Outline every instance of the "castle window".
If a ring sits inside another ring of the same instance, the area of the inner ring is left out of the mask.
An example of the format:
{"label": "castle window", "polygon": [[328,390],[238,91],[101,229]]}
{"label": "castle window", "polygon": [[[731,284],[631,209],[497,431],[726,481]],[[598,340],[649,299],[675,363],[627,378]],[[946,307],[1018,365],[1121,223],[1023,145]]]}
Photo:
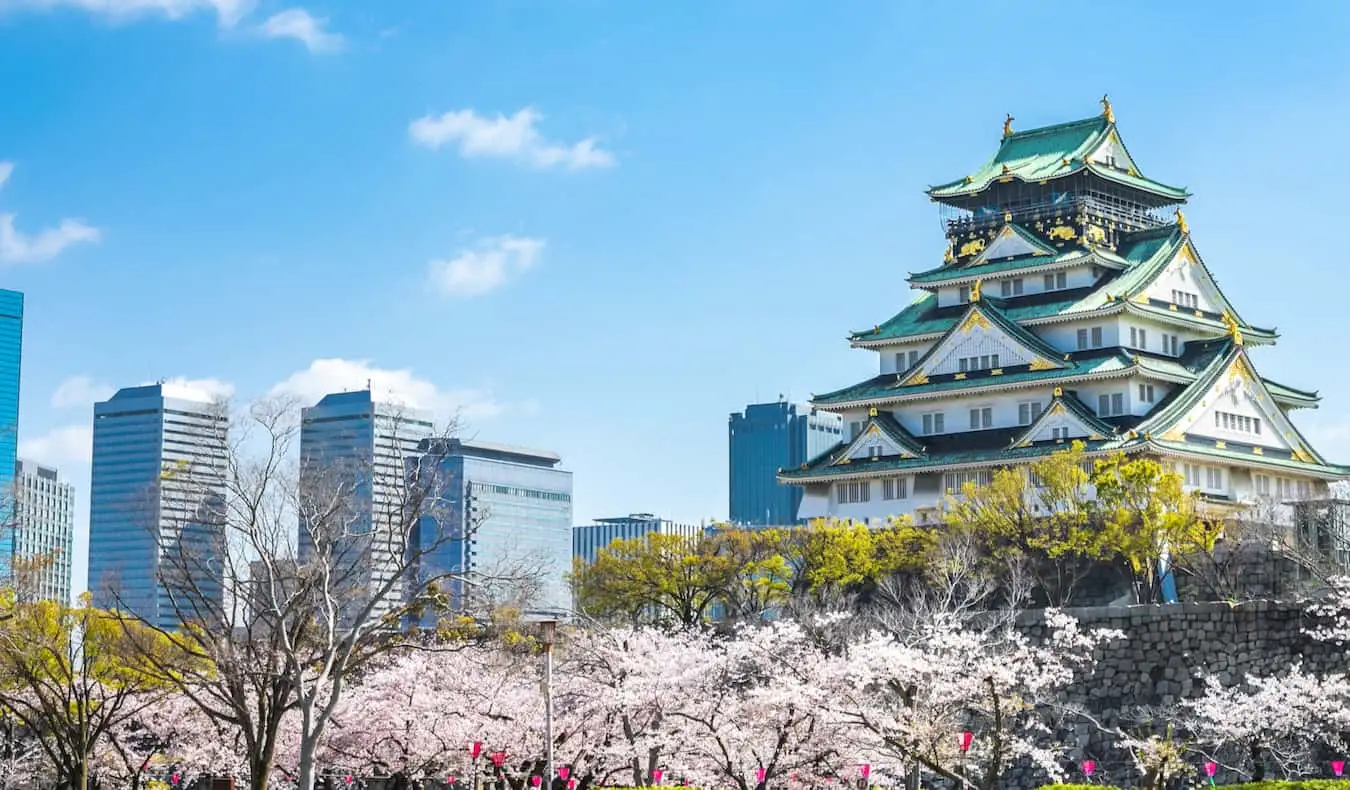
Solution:
{"label": "castle window", "polygon": [[1101,327],[1091,327],[1077,330],[1077,350],[1083,350],[1101,347],[1103,342],[1103,333]]}
{"label": "castle window", "polygon": [[887,478],[882,480],[883,496],[883,500],[893,500],[906,498],[908,493],[907,488],[907,478]]}
{"label": "castle window", "polygon": [[1147,348],[1146,330],[1142,328],[1130,327],[1130,346],[1134,348],[1146,350]]}
{"label": "castle window", "polygon": [[958,302],[962,304],[969,303],[971,290],[969,286],[961,286],[958,291]]}
{"label": "castle window", "polygon": [[944,432],[944,414],[941,412],[922,414],[922,433],[926,435],[940,434]]}
{"label": "castle window", "polygon": [[1162,337],[1162,351],[1173,356],[1180,356],[1180,341],[1177,335],[1172,335],[1164,334]]}
{"label": "castle window", "polygon": [[986,429],[992,427],[992,407],[983,407],[971,409],[969,413],[970,421],[970,429],[975,430]]}
{"label": "castle window", "polygon": [[1044,291],[1064,290],[1067,287],[1066,272],[1058,272],[1044,275]]}
{"label": "castle window", "polygon": [[970,483],[980,486],[987,486],[992,483],[993,475],[992,470],[975,470],[969,471],[946,472],[943,476],[943,487],[946,492],[954,494],[960,494],[965,484]]}
{"label": "castle window", "polygon": [[1000,367],[998,354],[982,355],[977,356],[963,357],[958,360],[958,368],[959,372],[970,372],[995,368]]}
{"label": "castle window", "polygon": [[1192,292],[1172,289],[1172,302],[1180,306],[1194,309],[1198,308],[1199,302],[1198,295]]}
{"label": "castle window", "polygon": [[1005,297],[1020,295],[1023,293],[1024,285],[1024,281],[1021,277],[1010,280],[1005,280],[1001,282],[1001,295]]}
{"label": "castle window", "polygon": [[850,481],[836,484],[836,502],[842,504],[870,502],[870,481]]}
{"label": "castle window", "polygon": [[1099,396],[1098,405],[1098,415],[1103,417],[1120,415],[1124,413],[1123,393],[1114,393],[1112,394],[1103,394]]}
{"label": "castle window", "polygon": [[1057,440],[1065,440],[1069,438],[1069,426],[1056,426],[1051,429],[1051,438]]}
{"label": "castle window", "polygon": [[1019,425],[1030,425],[1041,413],[1043,409],[1043,405],[1037,401],[1032,401],[1028,402],[1020,402],[1018,405]]}
{"label": "castle window", "polygon": [[908,352],[908,368],[912,368],[917,364],[919,357],[919,350],[912,350]]}
{"label": "castle window", "polygon": [[1215,427],[1229,431],[1257,435],[1261,435],[1261,419],[1249,416],[1220,411],[1215,411]]}
{"label": "castle window", "polygon": [[1150,384],[1138,384],[1139,400],[1142,403],[1155,403],[1155,395],[1154,386]]}

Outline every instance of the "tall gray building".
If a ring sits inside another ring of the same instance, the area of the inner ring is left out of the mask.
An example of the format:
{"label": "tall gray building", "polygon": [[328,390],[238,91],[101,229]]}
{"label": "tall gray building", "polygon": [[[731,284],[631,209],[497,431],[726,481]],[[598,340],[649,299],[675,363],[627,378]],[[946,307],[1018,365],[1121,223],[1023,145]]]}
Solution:
{"label": "tall gray building", "polygon": [[[173,600],[190,590],[218,603],[223,600],[223,564],[218,554],[223,539],[222,512],[226,491],[228,416],[223,406],[194,391],[163,384],[120,389],[109,400],[95,404],[90,501],[89,587],[96,607],[125,610],[161,628],[172,629],[180,625]],[[192,576],[175,582],[183,572]]]}
{"label": "tall gray building", "polygon": [[20,595],[31,600],[50,600],[65,604],[71,601],[71,558],[74,530],[74,486],[60,477],[57,469],[19,458],[15,466],[15,517],[13,541],[14,566],[19,576],[16,580]]}
{"label": "tall gray building", "polygon": [[[316,561],[316,533],[323,543],[324,561],[347,563],[357,572],[343,574],[351,604],[361,600],[362,591],[388,582],[401,566],[402,533],[411,527],[404,512],[408,457],[414,454],[420,442],[433,434],[434,426],[430,413],[376,400],[368,390],[328,394],[315,405],[302,410],[301,443],[301,478],[302,510],[325,507],[324,503],[336,495],[344,512],[336,515],[330,511],[315,519],[302,511],[297,556],[302,566]],[[385,611],[397,596],[397,590],[379,609]],[[341,525],[341,535],[332,531]]]}
{"label": "tall gray building", "polygon": [[572,472],[557,468],[562,459],[555,453],[475,440],[448,439],[424,442],[418,460],[425,475],[433,475],[439,487],[439,505],[420,522],[419,546],[433,548],[419,572],[428,578],[452,574],[447,583],[453,606],[462,607],[468,594],[476,590],[495,597],[506,592],[501,588],[520,583],[515,592],[526,594],[525,607],[532,611],[553,613],[571,611],[571,595],[565,579],[571,568]]}

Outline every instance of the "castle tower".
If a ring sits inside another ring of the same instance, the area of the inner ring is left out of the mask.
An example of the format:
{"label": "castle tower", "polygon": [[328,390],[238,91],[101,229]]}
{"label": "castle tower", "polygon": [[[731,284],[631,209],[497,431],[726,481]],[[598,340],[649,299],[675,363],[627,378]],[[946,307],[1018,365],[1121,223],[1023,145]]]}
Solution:
{"label": "castle tower", "polygon": [[850,338],[852,346],[878,354],[878,376],[813,398],[812,405],[844,416],[843,442],[800,467],[780,470],[780,482],[805,487],[799,518],[826,516],[873,521],[908,513],[921,523],[933,519],[944,497],[969,481],[988,482],[997,467],[1033,461],[1080,439],[1090,459],[1118,451],[1163,459],[1208,500],[1235,505],[1264,498],[1286,501],[1324,495],[1327,483],[1350,475],[1350,468],[1328,463],[1302,436],[1287,416],[1295,408],[1315,408],[1319,396],[1260,377],[1249,356],[1250,348],[1275,344],[1277,332],[1250,324],[1226,298],[1202,258],[1181,209],[1190,193],[1143,176],[1121,138],[1106,97],[1101,116],[1017,133],[1008,117],[996,156],[968,176],[928,189],[929,197],[941,206],[948,244],[942,265],[908,276],[919,297],[899,314]]}

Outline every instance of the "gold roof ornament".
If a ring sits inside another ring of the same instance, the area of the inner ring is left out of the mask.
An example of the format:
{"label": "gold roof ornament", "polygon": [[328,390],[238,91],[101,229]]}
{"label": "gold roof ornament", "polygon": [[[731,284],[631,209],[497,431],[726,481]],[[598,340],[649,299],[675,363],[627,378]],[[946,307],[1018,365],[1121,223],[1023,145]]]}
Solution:
{"label": "gold roof ornament", "polygon": [[1004,223],[1011,223],[1013,219],[1013,214],[1009,211],[1005,210],[1004,215]]}
{"label": "gold roof ornament", "polygon": [[981,298],[982,284],[982,280],[977,278],[971,286],[970,297],[970,302],[979,302]]}
{"label": "gold roof ornament", "polygon": [[1007,114],[1004,121],[1002,134],[1004,138],[1013,135],[1012,123],[1015,119],[1011,114]]}
{"label": "gold roof ornament", "polygon": [[1103,110],[1102,114],[1108,123],[1114,123],[1115,121],[1113,110],[1107,94],[1104,94],[1100,101],[1103,107]]}
{"label": "gold roof ornament", "polygon": [[954,251],[954,240],[949,238],[949,241],[944,254],[944,263],[949,264],[954,263],[956,259]]}
{"label": "gold roof ornament", "polygon": [[1055,387],[1053,391],[1053,397],[1059,398],[1063,396],[1063,389],[1060,387]]}
{"label": "gold roof ornament", "polygon": [[878,410],[874,407],[870,407],[868,413],[869,417],[876,417],[878,414]]}
{"label": "gold roof ornament", "polygon": [[1242,346],[1244,341],[1239,325],[1230,312],[1226,311],[1222,315],[1222,320],[1228,330],[1228,332],[1235,345]]}
{"label": "gold roof ornament", "polygon": [[1189,227],[1183,211],[1179,208],[1175,210],[1176,223],[1181,233],[1185,234],[1189,234]]}
{"label": "gold roof ornament", "polygon": [[1008,165],[1004,163],[1001,168],[1001,175],[1005,176],[1010,175],[1011,171]]}

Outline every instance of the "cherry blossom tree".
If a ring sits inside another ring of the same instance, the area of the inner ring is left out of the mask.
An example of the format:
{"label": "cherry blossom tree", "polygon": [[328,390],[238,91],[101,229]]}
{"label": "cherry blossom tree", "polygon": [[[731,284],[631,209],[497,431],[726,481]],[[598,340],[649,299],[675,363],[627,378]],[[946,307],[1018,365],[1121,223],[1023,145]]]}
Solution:
{"label": "cherry blossom tree", "polygon": [[680,697],[665,710],[674,725],[672,733],[681,746],[671,759],[676,773],[704,786],[730,786],[745,790],[798,773],[831,775],[837,768],[839,737],[830,720],[819,715],[820,689],[812,670],[825,656],[796,622],[782,621],[759,627],[742,628],[729,639],[710,633],[686,633],[681,644],[672,646],[672,664],[680,669]]}
{"label": "cherry blossom tree", "polygon": [[[1199,700],[1183,701],[1184,725],[1202,746],[1217,750],[1227,747],[1239,747],[1238,757],[1250,764],[1254,781],[1264,779],[1266,759],[1272,760],[1283,775],[1300,775],[1312,767],[1313,747],[1319,743],[1343,747],[1335,734],[1350,729],[1350,682],[1342,672],[1319,676],[1305,672],[1297,663],[1285,674],[1275,677],[1246,676],[1245,682],[1225,687],[1214,675],[1205,679],[1206,693]],[[1221,762],[1228,755],[1212,750],[1208,756]]]}
{"label": "cherry blossom tree", "polygon": [[[919,769],[951,782],[963,790],[990,790],[1015,761],[1030,761],[1054,778],[1061,777],[1060,752],[1053,744],[1051,721],[1060,708],[1059,694],[1092,659],[1093,649],[1106,640],[1122,637],[1119,632],[1080,629],[1075,619],[1055,610],[1045,610],[1045,639],[1036,643],[1015,628],[1008,618],[997,618],[992,626],[980,626],[979,619],[938,615],[906,632],[873,631],[849,646],[839,655],[818,663],[817,687],[825,692],[820,702],[854,733],[857,746],[889,757],[907,768],[912,788]],[[963,732],[972,733],[967,743]]]}

